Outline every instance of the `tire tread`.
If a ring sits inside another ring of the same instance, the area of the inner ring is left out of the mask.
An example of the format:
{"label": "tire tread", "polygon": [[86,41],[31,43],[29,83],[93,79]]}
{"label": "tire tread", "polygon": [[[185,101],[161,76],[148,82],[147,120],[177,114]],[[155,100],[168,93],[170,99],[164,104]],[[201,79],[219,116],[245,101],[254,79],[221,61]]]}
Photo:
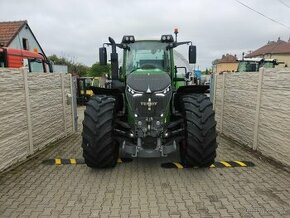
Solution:
{"label": "tire tread", "polygon": [[217,144],[216,141],[216,122],[214,116],[215,114],[213,110],[212,105],[208,97],[203,94],[191,94],[189,95],[185,95],[182,99],[185,130],[185,139],[184,144],[180,146],[181,158],[181,162],[186,166],[190,167],[194,166],[201,167],[207,167],[214,163],[216,155]]}
{"label": "tire tread", "polygon": [[111,97],[107,96],[99,96],[97,95],[90,98],[90,100],[87,104],[84,114],[83,129],[82,138],[83,156],[87,165],[92,168],[110,168],[115,166],[117,162],[118,154],[118,146],[114,139],[113,134],[113,127],[115,104],[115,99]]}

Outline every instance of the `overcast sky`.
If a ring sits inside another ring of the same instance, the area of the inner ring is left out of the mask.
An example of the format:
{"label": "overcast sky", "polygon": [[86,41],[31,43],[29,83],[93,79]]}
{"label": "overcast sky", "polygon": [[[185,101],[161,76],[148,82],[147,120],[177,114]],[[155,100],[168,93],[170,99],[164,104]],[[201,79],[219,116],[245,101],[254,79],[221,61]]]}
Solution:
{"label": "overcast sky", "polygon": [[[43,48],[47,55],[56,54],[90,66],[98,59],[98,47],[102,46],[102,42],[107,42],[107,37],[112,36],[116,41],[120,41],[123,35],[132,34],[138,39],[159,39],[162,34],[172,33],[175,27],[179,27],[179,40],[190,40],[197,46],[198,52],[197,61],[201,68],[210,67],[212,61],[226,53],[236,54],[239,58],[243,52],[256,49],[267,43],[268,40],[277,40],[278,36],[283,40],[288,41],[290,34],[290,28],[286,28],[267,19],[243,6],[234,0],[160,0],[82,0],[78,1],[74,0],[0,0],[0,21],[26,20]],[[241,2],[290,27],[290,0],[238,0]],[[187,47],[177,49],[187,57]]]}

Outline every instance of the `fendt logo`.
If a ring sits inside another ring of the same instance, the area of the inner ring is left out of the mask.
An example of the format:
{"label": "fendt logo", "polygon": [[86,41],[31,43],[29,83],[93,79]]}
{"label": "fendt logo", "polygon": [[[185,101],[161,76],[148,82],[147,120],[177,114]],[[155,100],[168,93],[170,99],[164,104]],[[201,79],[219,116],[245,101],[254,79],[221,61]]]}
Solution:
{"label": "fendt logo", "polygon": [[151,111],[151,106],[156,106],[157,104],[157,102],[152,102],[150,97],[149,99],[148,97],[148,102],[140,102],[141,106],[148,106],[148,111]]}

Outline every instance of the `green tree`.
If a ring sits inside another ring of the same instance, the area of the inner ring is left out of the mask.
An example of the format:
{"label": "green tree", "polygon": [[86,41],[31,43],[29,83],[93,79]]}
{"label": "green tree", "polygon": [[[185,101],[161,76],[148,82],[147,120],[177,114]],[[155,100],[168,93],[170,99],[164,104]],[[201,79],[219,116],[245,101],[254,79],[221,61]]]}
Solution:
{"label": "green tree", "polygon": [[213,70],[206,68],[206,70],[201,72],[203,73],[201,74],[207,75],[211,74],[211,71]]}
{"label": "green tree", "polygon": [[89,76],[94,77],[99,77],[104,76],[104,75],[109,73],[110,71],[110,65],[101,65],[98,63],[96,63],[92,65],[89,71]]}
{"label": "green tree", "polygon": [[76,63],[63,57],[58,57],[58,56],[54,54],[48,57],[48,59],[52,61],[55,64],[60,65],[64,65],[68,66],[68,72],[70,73],[74,73],[80,76],[87,76],[88,73],[90,69],[89,67],[80,63]]}
{"label": "green tree", "polygon": [[48,57],[49,59],[49,60],[53,61],[54,64],[63,65],[69,65],[70,63],[68,60],[63,57],[58,57],[58,56],[54,54]]}

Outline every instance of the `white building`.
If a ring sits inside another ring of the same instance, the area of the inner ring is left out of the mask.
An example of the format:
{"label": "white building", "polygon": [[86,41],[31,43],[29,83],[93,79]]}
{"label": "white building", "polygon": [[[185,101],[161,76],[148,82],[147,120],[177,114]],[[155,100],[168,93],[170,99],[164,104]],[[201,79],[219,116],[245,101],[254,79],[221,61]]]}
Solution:
{"label": "white building", "polygon": [[38,53],[42,53],[45,57],[45,54],[39,43],[36,38],[28,24],[26,20],[24,21],[0,22],[0,47],[6,47],[19,49],[33,51]]}

